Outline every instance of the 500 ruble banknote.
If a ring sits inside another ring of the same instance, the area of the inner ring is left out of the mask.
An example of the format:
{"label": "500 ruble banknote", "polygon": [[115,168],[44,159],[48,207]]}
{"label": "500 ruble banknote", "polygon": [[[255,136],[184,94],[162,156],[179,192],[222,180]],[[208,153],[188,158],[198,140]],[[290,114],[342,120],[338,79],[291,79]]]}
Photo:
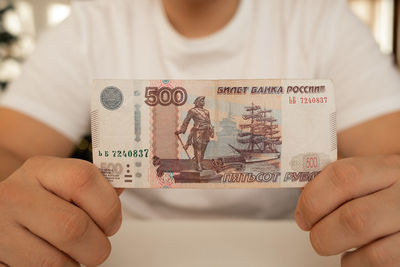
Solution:
{"label": "500 ruble banknote", "polygon": [[91,115],[92,123],[93,153],[94,162],[114,187],[159,188],[231,188],[300,187],[312,179],[329,163],[337,159],[335,102],[333,84],[328,80],[94,80]]}

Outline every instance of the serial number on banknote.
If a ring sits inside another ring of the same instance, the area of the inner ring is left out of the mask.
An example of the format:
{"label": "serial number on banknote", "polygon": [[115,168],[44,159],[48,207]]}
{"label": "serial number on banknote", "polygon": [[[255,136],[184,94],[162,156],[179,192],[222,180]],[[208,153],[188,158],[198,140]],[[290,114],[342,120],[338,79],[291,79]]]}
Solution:
{"label": "serial number on banknote", "polygon": [[288,98],[289,104],[298,104],[296,103],[305,104],[324,104],[328,103],[328,98],[326,97],[300,97],[300,102],[297,97],[293,96]]}
{"label": "serial number on banknote", "polygon": [[108,157],[119,158],[125,157],[126,158],[148,158],[149,150],[150,149],[140,149],[136,150],[110,150],[98,151],[98,156],[108,158]]}

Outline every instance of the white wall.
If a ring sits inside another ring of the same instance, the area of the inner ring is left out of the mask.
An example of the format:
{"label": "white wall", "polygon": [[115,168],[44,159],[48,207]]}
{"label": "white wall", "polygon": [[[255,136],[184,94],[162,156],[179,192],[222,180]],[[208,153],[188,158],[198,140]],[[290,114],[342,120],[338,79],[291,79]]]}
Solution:
{"label": "white wall", "polygon": [[32,8],[34,16],[35,27],[36,33],[39,33],[46,29],[46,28],[50,26],[48,23],[48,8],[53,4],[63,4],[68,5],[72,1],[68,0],[18,0],[15,2],[26,2],[30,4]]}

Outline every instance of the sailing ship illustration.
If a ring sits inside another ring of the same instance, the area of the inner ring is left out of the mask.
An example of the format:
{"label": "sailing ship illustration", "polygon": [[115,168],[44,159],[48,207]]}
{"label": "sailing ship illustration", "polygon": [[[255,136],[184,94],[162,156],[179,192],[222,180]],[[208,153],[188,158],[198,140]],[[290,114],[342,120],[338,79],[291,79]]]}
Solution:
{"label": "sailing ship illustration", "polygon": [[246,163],[250,163],[268,161],[279,159],[281,154],[277,147],[282,144],[279,126],[276,119],[272,116],[272,110],[263,108],[260,106],[253,103],[249,106],[245,107],[245,114],[242,114],[242,119],[246,122],[238,125],[242,131],[237,134],[237,141],[240,145],[236,147],[231,144],[228,144],[233,150],[240,154]]}

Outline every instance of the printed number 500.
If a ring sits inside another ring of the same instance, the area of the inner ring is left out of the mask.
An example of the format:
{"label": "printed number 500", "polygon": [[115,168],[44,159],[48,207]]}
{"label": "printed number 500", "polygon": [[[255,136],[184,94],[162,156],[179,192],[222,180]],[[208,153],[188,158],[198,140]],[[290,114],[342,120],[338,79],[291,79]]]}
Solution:
{"label": "printed number 500", "polygon": [[119,163],[111,163],[101,162],[100,167],[100,168],[102,171],[106,170],[110,171],[114,174],[118,174],[117,175],[121,174],[123,170],[123,166]]}
{"label": "printed number 500", "polygon": [[307,157],[306,164],[306,168],[309,169],[313,169],[318,167],[318,158],[316,157]]}
{"label": "printed number 500", "polygon": [[184,88],[180,87],[173,88],[163,87],[160,88],[156,87],[146,87],[145,96],[146,100],[144,101],[147,105],[151,106],[155,106],[159,104],[163,106],[167,106],[171,104],[173,104],[176,106],[181,106],[185,104],[187,100],[188,97],[187,92]]}

